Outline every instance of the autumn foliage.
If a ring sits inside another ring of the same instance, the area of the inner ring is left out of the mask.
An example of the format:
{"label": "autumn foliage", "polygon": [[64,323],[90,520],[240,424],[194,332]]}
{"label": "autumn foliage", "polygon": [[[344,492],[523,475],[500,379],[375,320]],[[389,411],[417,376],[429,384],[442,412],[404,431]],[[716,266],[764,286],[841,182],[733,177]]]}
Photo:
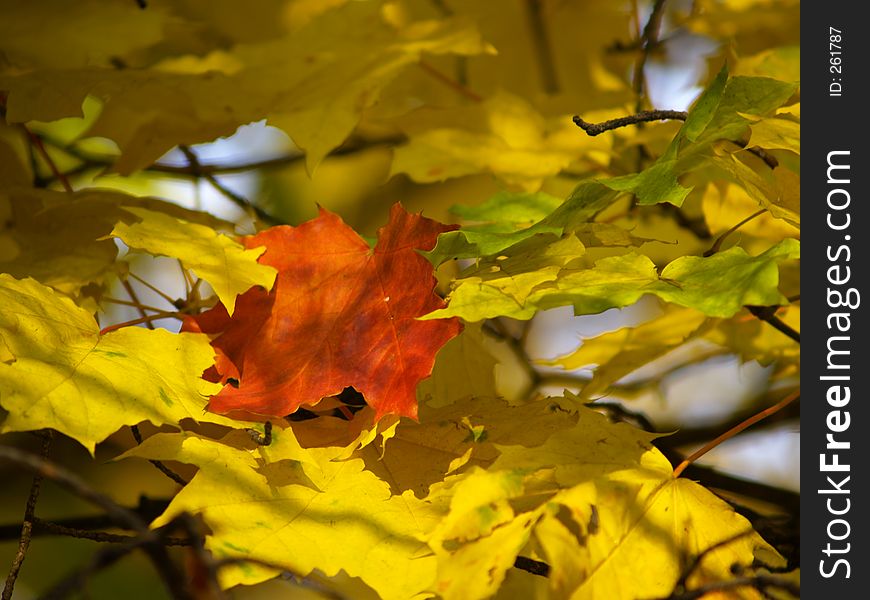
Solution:
{"label": "autumn foliage", "polygon": [[431,264],[419,252],[433,249],[438,234],[454,229],[418,215],[409,215],[398,203],[391,210],[389,223],[380,230],[377,244],[373,249],[336,215],[321,208],[318,218],[295,227],[279,226],[242,239],[247,249],[266,248],[258,261],[278,270],[272,289],[253,288],[239,297],[232,317],[222,304],[188,319],[183,330],[209,334],[218,357],[210,379],[227,385],[209,401],[209,410],[220,413],[250,413],[277,418],[294,412],[302,405],[315,405],[324,397],[338,395],[345,387],[355,387],[379,416],[390,414],[417,418],[416,384],[430,375],[437,351],[462,329],[456,318],[422,321],[416,319],[445,306],[434,290],[436,282]]}
{"label": "autumn foliage", "polygon": [[[748,481],[704,460],[758,412],[781,425],[796,417],[800,387],[800,95],[799,4],[794,0],[663,2],[527,0],[288,0],[0,2],[0,463],[11,486],[6,514],[25,516],[5,528],[11,568],[4,599],[15,593],[112,597],[240,598],[683,600],[702,598],[786,599],[798,595],[798,495],[780,481]],[[773,462],[759,450],[756,467]]]}

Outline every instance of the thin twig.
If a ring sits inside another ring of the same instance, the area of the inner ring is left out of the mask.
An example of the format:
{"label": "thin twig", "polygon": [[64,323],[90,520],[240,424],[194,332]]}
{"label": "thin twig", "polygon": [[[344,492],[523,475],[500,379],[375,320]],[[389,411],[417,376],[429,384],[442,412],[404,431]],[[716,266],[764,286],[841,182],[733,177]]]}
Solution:
{"label": "thin twig", "polygon": [[57,464],[16,448],[0,445],[0,462],[7,462],[30,471],[52,481],[69,492],[101,508],[117,523],[137,533],[139,537],[135,544],[121,544],[122,549],[110,563],[136,548],[141,547],[146,553],[172,595],[180,600],[191,597],[184,585],[183,579],[169,556],[165,546],[161,542],[158,534],[148,529],[147,524],[134,512],[119,505],[103,494],[95,490],[74,473]]}
{"label": "thin twig", "polygon": [[735,232],[744,225],[749,222],[758,217],[766,212],[766,209],[762,209],[747,217],[720,235],[709,249],[703,253],[703,257],[708,257],[718,252],[721,248],[722,244],[727,237]]}
{"label": "thin twig", "polygon": [[506,343],[508,347],[527,374],[529,378],[529,383],[527,387],[520,396],[523,398],[529,398],[538,388],[544,380],[544,376],[533,366],[533,362],[521,341],[511,335],[500,319],[494,319],[490,321],[492,327],[483,327],[483,331]]}
{"label": "thin twig", "polygon": [[641,35],[641,53],[635,65],[633,83],[636,99],[636,110],[641,112],[648,94],[645,77],[645,68],[651,52],[658,44],[661,24],[664,13],[665,0],[655,0],[648,20]]}
{"label": "thin twig", "polygon": [[421,59],[418,64],[423,71],[446,85],[461,95],[475,102],[482,102],[484,98],[464,85],[450,77],[426,61]]}
{"label": "thin twig", "polygon": [[176,301],[164,292],[152,284],[132,272],[128,272],[128,276],[133,278],[153,291],[170,304],[174,306]]}
{"label": "thin twig", "polygon": [[[36,518],[34,518],[34,528],[38,528],[43,535],[55,535],[79,539],[83,539],[103,543],[128,543],[136,539],[138,536],[122,534],[115,534],[102,531],[95,531],[70,527]],[[170,537],[162,537],[161,542],[167,546],[189,546],[191,542],[187,539]]]}
{"label": "thin twig", "polygon": [[51,171],[55,179],[59,181],[66,192],[72,193],[73,189],[68,179],[58,168],[46,149],[41,138],[30,130],[24,123],[18,124],[28,138],[31,144],[41,156]]}
{"label": "thin twig", "polygon": [[36,455],[8,446],[0,446],[0,462],[8,462],[32,472],[52,481],[73,494],[97,506],[103,510],[117,523],[140,533],[148,534],[149,530],[146,525],[136,513],[117,504],[108,497],[92,488],[76,474],[61,466]]}
{"label": "thin twig", "polygon": [[[657,440],[656,445],[662,448],[676,449],[681,447],[696,446],[707,442],[726,430],[740,423],[744,420],[754,415],[762,398],[766,398],[769,394],[765,394],[755,402],[746,410],[740,410],[725,422],[715,425],[702,425],[683,427],[674,432]],[[778,426],[787,421],[799,418],[799,404],[794,403],[756,426],[757,430]],[[676,462],[681,462],[681,458]]]}
{"label": "thin twig", "polygon": [[[33,478],[26,505],[19,541],[19,547],[15,555],[2,592],[2,600],[11,600],[16,581],[31,541],[33,528],[35,507],[38,498],[42,480],[42,475],[37,472]],[[52,430],[45,430],[42,443],[41,456],[43,461],[47,460],[52,440]]]}
{"label": "thin twig", "polygon": [[779,161],[773,156],[760,147],[757,146],[749,147],[747,141],[731,140],[727,140],[730,142],[754,155],[763,161],[770,169],[774,169],[779,166]]}
{"label": "thin twig", "polygon": [[[147,305],[135,302],[122,300],[113,298],[106,296],[101,296],[100,299],[101,302],[107,302],[111,304],[115,304],[123,306],[127,306],[144,309],[144,310],[156,312],[160,312],[164,309],[161,309]],[[142,316],[148,317],[147,313]]]}
{"label": "thin twig", "polygon": [[525,4],[531,31],[531,37],[541,76],[543,90],[548,94],[557,94],[560,90],[552,49],[543,13],[541,0],[526,0]]}
{"label": "thin twig", "polygon": [[674,469],[673,478],[679,477],[686,467],[722,443],[738,434],[755,423],[781,410],[800,397],[800,390],[798,389],[788,395],[776,404],[760,412],[732,428],[705,445],[685,459]]}
{"label": "thin twig", "polygon": [[517,556],[514,562],[514,568],[522,570],[534,575],[537,575],[543,577],[549,577],[550,565],[546,563],[522,556]]}
{"label": "thin twig", "polygon": [[796,598],[800,597],[800,587],[791,581],[779,576],[762,574],[752,576],[739,577],[732,579],[712,582],[691,590],[681,593],[673,594],[661,600],[697,600],[709,594],[733,590],[737,588],[750,587],[763,591],[767,589],[774,589],[784,591],[792,595]]}
{"label": "thin twig", "polygon": [[142,318],[135,319],[121,323],[114,324],[103,328],[100,332],[100,336],[105,334],[127,326],[132,326],[156,320],[168,318],[175,318],[181,320],[183,320],[186,315],[178,312],[162,312]]}
{"label": "thin twig", "polygon": [[248,200],[239,194],[231,190],[218,181],[214,174],[203,170],[197,155],[189,146],[183,145],[179,145],[178,147],[188,161],[191,170],[193,175],[204,179],[208,182],[220,193],[247,212],[252,213],[259,219],[265,223],[276,224],[280,223],[273,216]]}
{"label": "thin twig", "polygon": [[755,529],[750,528],[713,544],[697,554],[683,571],[674,588],[672,595],[676,593],[682,593],[686,591],[688,579],[697,569],[705,558],[713,552],[753,534]]}
{"label": "thin twig", "polygon": [[[305,153],[294,153],[264,160],[227,164],[215,164],[201,163],[195,168],[188,165],[175,165],[160,163],[155,163],[144,168],[142,171],[176,177],[201,178],[208,174],[217,175],[240,173],[255,170],[294,165],[303,162],[305,158]],[[98,155],[85,152],[73,145],[66,145],[59,141],[43,136],[44,142],[61,150],[82,162],[82,165],[64,172],[67,177],[75,176],[92,169],[112,167],[116,158],[109,155]],[[391,136],[371,141],[359,140],[351,140],[330,152],[328,157],[340,157],[378,147],[395,145],[405,141],[405,136]]]}
{"label": "thin twig", "polygon": [[800,344],[800,333],[788,325],[776,316],[775,313],[778,307],[770,307],[746,306],[750,313],[757,318],[768,323],[776,329],[790,338]]}
{"label": "thin twig", "polygon": [[[95,531],[112,528],[122,528],[126,526],[104,514],[73,517],[53,520],[50,524],[72,529],[90,531]],[[143,495],[139,499],[138,505],[127,509],[136,514],[144,522],[150,522],[163,513],[170,503],[170,499],[165,498],[153,499]],[[0,541],[4,540],[17,539],[21,528],[20,523],[0,525]],[[43,528],[44,520],[34,518],[33,536],[48,535],[52,533]]]}
{"label": "thin twig", "polygon": [[646,110],[624,117],[613,119],[596,124],[587,122],[580,117],[576,115],[572,119],[575,124],[586,132],[589,136],[593,137],[610,130],[641,123],[664,120],[676,120],[685,121],[688,115],[686,111],[668,110]]}
{"label": "thin twig", "polygon": [[[149,462],[170,479],[179,485],[183,487],[187,485],[188,481],[169,468],[162,462],[158,460],[149,459]],[[137,443],[137,444],[141,445],[143,441],[138,425],[131,425],[131,431],[133,436]]]}
{"label": "thin twig", "polygon": [[[137,295],[131,284],[125,279],[121,279],[121,283],[130,298],[132,302],[132,306],[134,306],[141,317],[144,318],[148,317],[144,307],[139,300]],[[145,323],[147,328],[153,330],[155,327],[151,321]]]}

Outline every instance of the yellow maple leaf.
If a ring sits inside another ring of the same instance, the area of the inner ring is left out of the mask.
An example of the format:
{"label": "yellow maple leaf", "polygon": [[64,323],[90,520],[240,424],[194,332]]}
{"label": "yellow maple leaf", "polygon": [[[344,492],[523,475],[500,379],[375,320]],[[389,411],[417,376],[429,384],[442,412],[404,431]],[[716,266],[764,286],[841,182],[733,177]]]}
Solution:
{"label": "yellow maple leaf", "polygon": [[273,284],[278,271],[272,267],[259,264],[256,259],[264,252],[266,248],[245,249],[242,245],[206,226],[188,222],[162,213],[141,208],[129,207],[124,210],[138,216],[142,221],[132,224],[117,222],[111,234],[119,238],[132,248],[156,255],[178,258],[186,268],[192,269],[196,275],[209,283],[229,314],[233,314],[236,296],[257,285],[269,290]]}
{"label": "yellow maple leaf", "polygon": [[126,328],[103,335],[90,313],[74,304],[72,300],[31,279],[18,280],[7,274],[0,274],[0,336],[12,358],[0,363],[0,382],[3,392],[0,402],[9,413],[0,427],[0,432],[23,431],[52,428],[75,439],[93,453],[96,445],[124,425],[134,425],[146,420],[158,425],[178,426],[182,419],[211,422],[229,426],[242,426],[240,422],[206,412],[207,399],[221,387],[201,379],[202,372],[214,363],[214,353],[206,336],[195,334],[174,334],[160,329]]}

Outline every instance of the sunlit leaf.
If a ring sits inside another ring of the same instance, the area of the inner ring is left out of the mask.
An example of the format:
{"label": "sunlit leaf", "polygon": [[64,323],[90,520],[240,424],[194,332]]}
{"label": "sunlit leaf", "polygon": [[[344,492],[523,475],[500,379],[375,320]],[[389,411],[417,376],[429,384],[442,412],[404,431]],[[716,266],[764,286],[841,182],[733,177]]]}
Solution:
{"label": "sunlit leaf", "polygon": [[572,353],[547,362],[569,370],[596,365],[592,379],[582,387],[580,397],[584,399],[593,398],[606,390],[608,386],[642,366],[683,344],[688,338],[697,336],[708,318],[704,314],[693,309],[671,308],[662,315],[635,327],[627,327],[583,340],[579,348]]}
{"label": "sunlit leaf", "polygon": [[132,248],[153,254],[178,258],[186,268],[192,269],[196,275],[209,283],[231,316],[235,306],[236,296],[258,284],[268,291],[273,285],[277,271],[272,266],[257,264],[257,258],[264,252],[265,248],[247,250],[240,244],[206,226],[177,219],[162,213],[139,208],[127,208],[126,211],[140,218],[139,222],[132,224],[121,222],[115,225],[111,235],[119,238]]}
{"label": "sunlit leaf", "polygon": [[14,360],[0,363],[0,380],[3,390],[0,402],[9,413],[2,424],[2,432],[53,428],[75,439],[93,453],[95,446],[124,425],[133,425],[146,420],[158,425],[177,425],[185,418],[231,425],[236,422],[205,412],[208,395],[216,392],[219,387],[198,377],[212,362],[213,352],[205,336],[139,328],[127,328],[101,335],[92,316],[65,297],[31,279],[19,280],[0,273],[0,294],[4,308],[0,317],[0,335]]}
{"label": "sunlit leaf", "polygon": [[[592,268],[564,268],[554,275],[549,269],[515,272],[506,277],[484,269],[458,281],[449,298],[449,306],[429,314],[425,318],[440,318],[458,315],[469,322],[503,315],[519,319],[530,319],[537,310],[572,304],[575,314],[593,314],[634,303],[648,293],[679,305],[694,308],[710,316],[727,317],[736,313],[744,305],[781,305],[787,301],[778,290],[778,261],[799,257],[799,243],[793,239],[787,239],[754,258],[738,247],[707,257],[686,256],[675,260],[665,267],[659,275],[654,264],[644,256],[632,253],[598,260]],[[507,282],[522,281],[536,273],[541,282],[523,300]]]}
{"label": "sunlit leaf", "polygon": [[[435,562],[421,536],[439,520],[444,507],[415,498],[412,492],[391,496],[389,486],[364,468],[363,460],[332,461],[339,448],[299,449],[298,444],[282,441],[293,436],[291,430],[275,430],[273,443],[258,461],[257,453],[188,434],[158,434],[125,455],[180,461],[198,465],[201,469],[153,525],[165,523],[183,512],[201,514],[212,533],[207,538],[207,547],[219,558],[252,558],[283,566],[304,576],[316,568],[329,577],[341,570],[364,581],[386,599],[406,599],[425,590],[434,579]],[[253,584],[275,577],[278,572],[256,565],[243,563],[220,570],[221,585]]]}
{"label": "sunlit leaf", "polygon": [[238,385],[228,385],[210,401],[210,409],[222,414],[237,411],[282,417],[304,404],[314,404],[353,385],[381,417],[388,413],[416,416],[416,385],[430,374],[438,349],[462,329],[457,320],[422,322],[415,318],[444,305],[432,290],[436,284],[431,264],[416,251],[431,249],[438,234],[451,228],[435,221],[408,213],[396,203],[374,250],[337,216],[322,209],[319,217],[296,227],[278,226],[244,239],[246,248],[267,247],[259,262],[279,270],[273,290],[253,288],[239,298],[232,318],[222,305],[186,321],[185,329],[212,334],[219,357],[215,370],[216,379],[224,382],[234,378]]}

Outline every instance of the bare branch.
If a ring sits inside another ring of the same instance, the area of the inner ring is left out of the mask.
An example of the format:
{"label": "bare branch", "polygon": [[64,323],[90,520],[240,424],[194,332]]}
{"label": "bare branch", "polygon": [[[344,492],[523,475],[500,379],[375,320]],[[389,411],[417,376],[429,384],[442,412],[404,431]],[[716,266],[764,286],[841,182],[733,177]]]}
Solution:
{"label": "bare branch", "polygon": [[170,558],[157,533],[149,530],[146,523],[134,512],[117,504],[108,497],[92,488],[74,473],[39,456],[9,446],[0,446],[0,462],[6,462],[40,475],[45,479],[51,480],[69,492],[101,508],[117,523],[136,532],[139,537],[135,544],[121,545],[124,551],[111,554],[110,564],[134,549],[141,547],[147,554],[169,590],[176,598],[185,599],[191,597],[184,585],[183,578]]}
{"label": "bare branch", "polygon": [[761,574],[753,576],[743,577],[709,583],[692,590],[672,594],[660,600],[697,600],[709,594],[749,587],[763,591],[770,589],[785,591],[796,598],[800,598],[800,588],[796,584],[789,580],[779,576]]}
{"label": "bare branch", "polygon": [[549,577],[550,566],[546,563],[522,556],[517,556],[514,562],[514,568],[520,569],[529,573],[543,577]]}
{"label": "bare branch", "polygon": [[785,323],[774,314],[778,307],[768,307],[746,306],[750,313],[757,318],[768,323],[776,329],[790,338],[800,344],[800,333]]}
{"label": "bare branch", "polygon": [[552,50],[546,24],[542,10],[542,0],[526,0],[525,4],[530,26],[532,40],[540,72],[544,92],[551,94],[559,93],[560,89]]}
{"label": "bare branch", "polygon": [[253,213],[258,218],[265,223],[276,224],[280,223],[274,217],[239,194],[231,190],[218,181],[214,174],[202,170],[202,166],[197,156],[189,146],[179,144],[178,148],[186,157],[193,175],[203,178],[207,181],[219,192],[238,206],[247,212]]}
{"label": "bare branch", "polygon": [[478,103],[483,101],[483,97],[478,94],[464,85],[445,74],[428,62],[421,59],[418,63],[421,69],[431,76],[438,80],[468,99]]}
{"label": "bare branch", "polygon": [[[187,485],[188,481],[169,468],[162,462],[158,460],[149,459],[149,462],[170,479],[183,487]],[[141,445],[143,441],[138,425],[132,425],[131,430],[132,434],[138,445]]]}
{"label": "bare branch", "polygon": [[55,179],[60,182],[66,192],[72,193],[73,189],[66,175],[60,172],[54,161],[47,151],[41,137],[31,131],[25,124],[21,123],[19,126],[25,134],[33,147],[42,158],[52,173]]}
{"label": "bare branch", "polygon": [[659,36],[664,10],[665,0],[655,0],[648,20],[641,35],[641,54],[636,63],[633,78],[633,82],[636,99],[636,111],[641,110],[647,97],[647,93],[645,77],[645,68],[651,52],[659,44]]}
{"label": "bare branch", "polygon": [[[15,555],[2,592],[2,600],[11,600],[17,578],[29,547],[32,536],[33,524],[35,519],[34,514],[43,476],[37,472],[33,477],[30,491],[27,500],[23,522],[19,539],[19,547]],[[41,453],[42,460],[47,461],[52,439],[52,430],[46,430],[43,434]]]}
{"label": "bare branch", "polygon": [[688,115],[686,111],[668,110],[649,110],[645,111],[641,111],[635,114],[610,120],[595,124],[584,121],[581,117],[574,115],[573,122],[590,136],[593,137],[610,130],[641,123],[666,120],[676,120],[685,121]]}

